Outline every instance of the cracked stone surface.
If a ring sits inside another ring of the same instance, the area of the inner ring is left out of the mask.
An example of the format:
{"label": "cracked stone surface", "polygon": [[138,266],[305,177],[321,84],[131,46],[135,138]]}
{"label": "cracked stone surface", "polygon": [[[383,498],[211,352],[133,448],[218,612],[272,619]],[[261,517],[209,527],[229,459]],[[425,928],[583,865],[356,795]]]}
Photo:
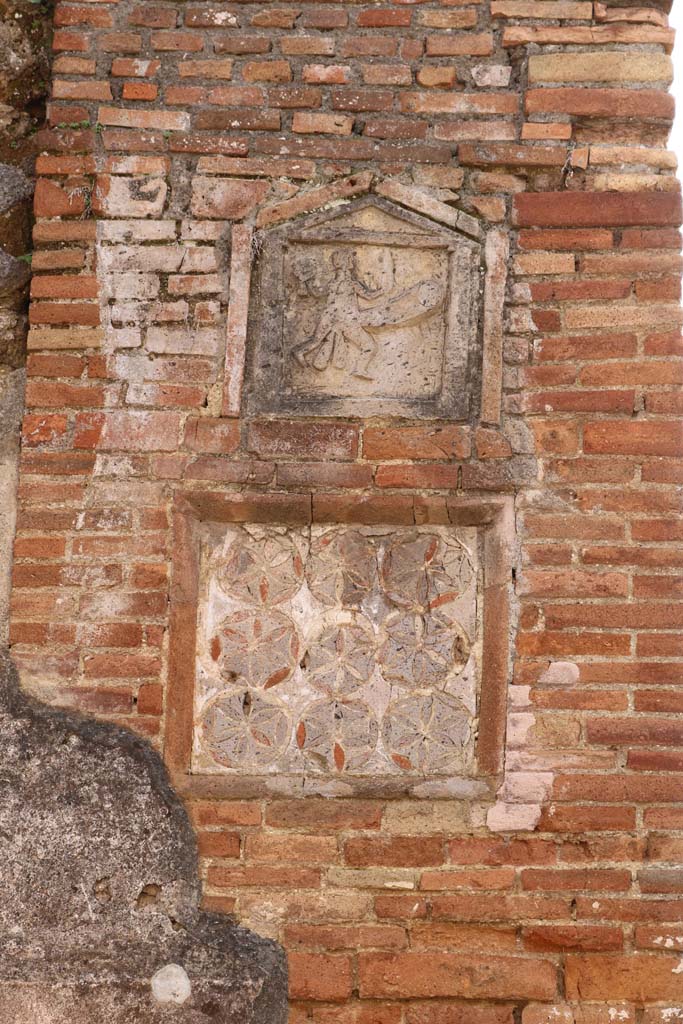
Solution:
{"label": "cracked stone surface", "polygon": [[90,1024],[95,1020],[118,1024],[154,1024],[171,1019],[179,1024],[282,1024],[286,1018],[286,971],[283,950],[222,917],[200,911],[194,836],[182,805],[170,789],[161,760],[145,742],[122,730],[38,705],[21,693],[8,655],[0,654],[0,743],[4,752],[0,776],[0,867],[3,898],[0,904],[0,1019],[5,1024]]}

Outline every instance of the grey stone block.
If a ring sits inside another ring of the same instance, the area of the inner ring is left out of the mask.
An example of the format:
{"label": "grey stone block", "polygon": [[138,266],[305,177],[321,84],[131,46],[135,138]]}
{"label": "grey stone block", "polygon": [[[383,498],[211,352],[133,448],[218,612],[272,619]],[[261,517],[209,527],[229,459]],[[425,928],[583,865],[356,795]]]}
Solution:
{"label": "grey stone block", "polygon": [[[183,1024],[285,1024],[287,971],[281,947],[237,926],[230,919],[200,911],[195,840],[186,813],[170,787],[162,761],[147,743],[126,731],[37,704],[21,692],[9,656],[0,654],[0,870],[0,1018],[4,1023],[77,1024],[150,1024],[170,1020]],[[190,987],[176,984],[184,971]]]}

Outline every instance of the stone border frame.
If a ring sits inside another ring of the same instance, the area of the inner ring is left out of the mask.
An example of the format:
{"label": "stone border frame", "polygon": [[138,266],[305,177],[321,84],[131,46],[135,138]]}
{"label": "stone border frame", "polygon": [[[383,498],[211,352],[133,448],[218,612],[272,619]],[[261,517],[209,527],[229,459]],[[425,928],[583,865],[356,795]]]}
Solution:
{"label": "stone border frame", "polygon": [[[509,254],[509,236],[504,229],[484,225],[478,219],[432,197],[420,189],[389,179],[376,179],[370,172],[365,172],[263,209],[257,215],[255,225],[240,221],[233,225],[231,233],[231,263],[226,332],[226,351],[221,411],[223,417],[239,417],[243,411],[248,336],[253,317],[250,313],[254,278],[254,264],[259,237],[256,233],[316,215],[327,215],[333,202],[337,213],[343,213],[345,203],[374,195],[403,210],[406,219],[416,215],[423,224],[432,222],[436,233],[445,229],[481,251],[480,265],[483,281],[479,297],[479,324],[475,326],[476,338],[472,345],[476,358],[469,352],[469,408],[454,410],[460,419],[474,418],[485,425],[500,426],[502,412],[503,338],[504,329],[503,318]],[[409,414],[420,418],[439,418],[444,412],[436,408],[428,412]],[[279,416],[291,415],[291,410],[277,408],[272,414]],[[340,415],[333,410],[328,415]]]}
{"label": "stone border frame", "polygon": [[[474,392],[473,378],[478,375],[477,343],[480,336],[481,277],[482,247],[480,242],[461,231],[443,225],[376,195],[369,194],[353,200],[347,205],[315,212],[298,221],[282,224],[261,234],[257,245],[261,254],[254,270],[247,334],[253,339],[248,355],[245,385],[247,411],[252,415],[358,417],[385,416],[419,419],[469,419]],[[286,389],[285,353],[278,341],[284,334],[284,304],[268,299],[285,293],[284,270],[286,249],[295,242],[301,245],[331,244],[369,246],[383,244],[409,250],[427,249],[447,254],[448,265],[441,392],[429,397],[337,398],[330,395],[290,394]],[[377,209],[403,222],[406,231],[393,238],[380,231],[334,226],[338,219],[369,207]],[[477,231],[479,225],[472,225],[470,233]]]}
{"label": "stone border frame", "polygon": [[[224,776],[191,772],[199,567],[201,530],[205,524],[257,522],[303,527],[312,524],[341,524],[333,512],[335,494],[289,493],[233,493],[193,490],[176,492],[173,516],[173,558],[169,621],[170,643],[164,755],[175,786],[181,794],[202,798],[274,796],[279,793],[263,776]],[[479,731],[476,743],[476,771],[462,782],[483,783],[493,795],[502,776],[510,663],[514,506],[512,497],[447,497],[448,520],[434,525],[473,526],[483,530],[483,660],[479,694]],[[443,797],[458,796],[435,780],[410,778],[390,780],[348,779],[349,795],[386,798],[414,795],[415,786],[428,788],[424,795]],[[343,522],[364,525],[414,525],[372,508],[372,499],[362,504]],[[317,510],[314,498],[326,499]],[[312,781],[310,794],[319,796]],[[300,795],[308,795],[301,785]]]}

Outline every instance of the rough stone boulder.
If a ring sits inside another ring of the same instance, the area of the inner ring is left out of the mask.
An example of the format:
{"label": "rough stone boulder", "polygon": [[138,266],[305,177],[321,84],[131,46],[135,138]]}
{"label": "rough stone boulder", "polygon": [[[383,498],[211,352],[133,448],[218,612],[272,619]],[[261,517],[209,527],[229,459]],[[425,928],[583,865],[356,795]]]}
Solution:
{"label": "rough stone boulder", "polygon": [[283,1024],[286,1018],[286,971],[284,955],[277,945],[236,926],[231,920],[200,911],[194,836],[183,807],[170,788],[162,762],[146,743],[125,731],[38,705],[22,694],[8,655],[0,654],[0,1020],[5,1024],[154,1024],[168,1020],[183,1024]]}

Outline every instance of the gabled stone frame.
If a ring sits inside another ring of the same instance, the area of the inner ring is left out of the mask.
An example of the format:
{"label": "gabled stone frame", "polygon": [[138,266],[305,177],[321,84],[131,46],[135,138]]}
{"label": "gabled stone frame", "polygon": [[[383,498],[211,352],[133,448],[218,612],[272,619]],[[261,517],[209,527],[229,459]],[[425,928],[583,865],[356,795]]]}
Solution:
{"label": "gabled stone frame", "polygon": [[[227,494],[215,492],[187,491],[178,493],[175,500],[167,720],[165,738],[165,758],[178,792],[196,797],[252,797],[277,793],[295,795],[331,794],[329,778],[318,781],[308,774],[276,777],[193,773],[191,769],[194,725],[194,705],[201,541],[206,531],[219,532],[229,523],[267,523],[293,527],[338,521],[334,516],[316,515],[311,494]],[[357,777],[343,782],[341,795],[397,797],[404,795],[465,798],[495,792],[502,770],[510,657],[511,585],[512,544],[514,523],[512,499],[505,496],[448,500],[448,513],[451,526],[475,526],[480,532],[483,573],[483,655],[480,680],[475,772],[447,781],[435,779]],[[400,525],[374,515],[367,504],[358,508],[357,524]]]}
{"label": "gabled stone frame", "polygon": [[[230,290],[226,334],[227,338],[222,415],[235,418],[244,412],[243,402],[249,412],[258,411],[277,415],[348,416],[397,415],[409,418],[476,419],[485,424],[498,425],[501,419],[503,316],[509,246],[507,232],[496,228],[485,230],[477,219],[435,199],[418,189],[390,180],[374,180],[370,173],[339,182],[332,210],[328,188],[317,202],[314,192],[305,207],[300,200],[285,202],[261,212],[256,222],[261,231],[246,223],[235,224],[232,230]],[[435,236],[440,244],[476,257],[482,283],[476,282],[465,302],[454,301],[465,344],[454,338],[450,316],[450,349],[456,357],[449,362],[443,401],[398,403],[390,410],[357,404],[353,409],[346,400],[342,409],[336,400],[291,401],[282,393],[280,367],[270,359],[258,363],[262,332],[273,330],[281,311],[273,307],[262,317],[256,292],[268,294],[278,287],[272,278],[265,290],[261,284],[258,265],[263,247],[281,248],[287,234],[309,240],[336,218],[369,202]],[[461,395],[457,385],[465,376]],[[250,379],[245,388],[245,368]]]}
{"label": "gabled stone frame", "polygon": [[[264,232],[259,242],[260,255],[254,281],[249,330],[251,340],[248,374],[249,383],[247,407],[249,412],[313,416],[356,416],[395,415],[417,418],[466,419],[469,413],[472,366],[478,331],[480,244],[461,234],[439,226],[378,196],[370,195],[353,201],[347,205],[318,213]],[[365,398],[321,396],[292,392],[289,387],[285,348],[284,298],[286,294],[285,263],[292,247],[298,245],[299,251],[326,244],[341,250],[361,248],[400,252],[413,257],[424,251],[427,257],[446,256],[448,275],[443,320],[445,325],[441,366],[441,388],[432,398],[388,398],[381,395]],[[337,220],[371,207],[403,222],[405,233],[391,234],[336,226]]]}

